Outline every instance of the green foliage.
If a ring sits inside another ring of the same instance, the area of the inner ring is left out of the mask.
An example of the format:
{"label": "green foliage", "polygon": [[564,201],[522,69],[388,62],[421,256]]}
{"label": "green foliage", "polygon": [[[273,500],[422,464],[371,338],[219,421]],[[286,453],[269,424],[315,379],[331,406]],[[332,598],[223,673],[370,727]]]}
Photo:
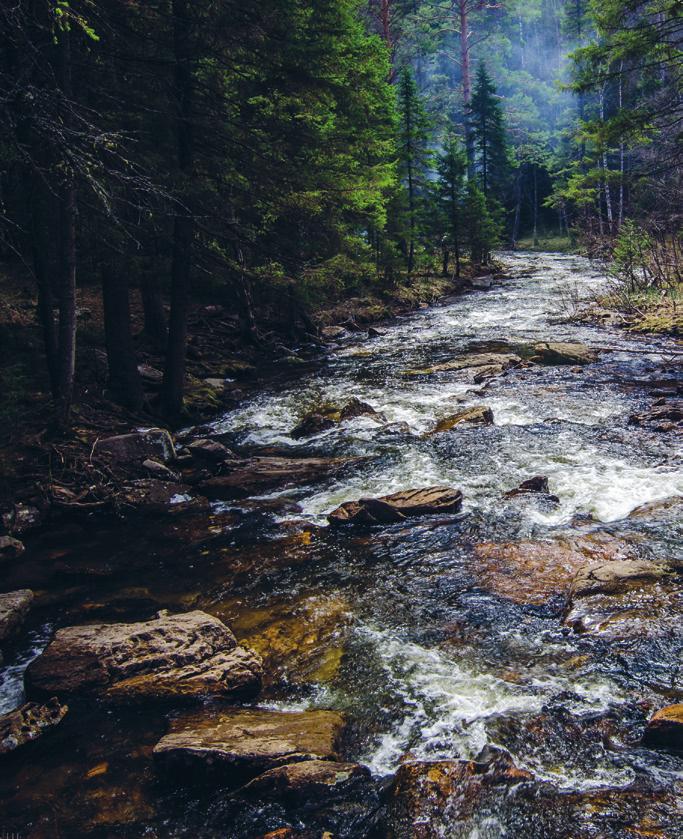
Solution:
{"label": "green foliage", "polygon": [[621,227],[615,241],[610,269],[610,273],[631,291],[647,286],[651,283],[647,263],[647,256],[652,247],[652,242],[648,233],[631,220],[627,220]]}
{"label": "green foliage", "polygon": [[476,154],[475,167],[479,177],[484,195],[501,201],[505,199],[510,177],[510,165],[502,107],[496,93],[496,87],[483,62],[478,67],[475,85],[470,106],[470,118]]}
{"label": "green foliage", "polygon": [[485,264],[489,261],[491,251],[499,241],[501,232],[501,225],[490,210],[485,196],[474,180],[468,182],[463,215],[465,239],[472,263]]}

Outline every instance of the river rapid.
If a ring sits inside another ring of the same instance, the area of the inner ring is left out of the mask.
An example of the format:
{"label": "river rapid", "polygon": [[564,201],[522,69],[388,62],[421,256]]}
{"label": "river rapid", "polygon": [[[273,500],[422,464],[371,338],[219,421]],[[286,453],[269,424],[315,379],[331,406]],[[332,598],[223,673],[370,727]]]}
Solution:
{"label": "river rapid", "polygon": [[[679,437],[630,423],[628,418],[677,393],[681,382],[680,351],[673,339],[633,335],[571,321],[575,305],[598,294],[608,281],[589,261],[573,255],[506,253],[499,256],[507,278],[398,319],[374,338],[352,335],[340,340],[325,357],[261,391],[210,425],[210,434],[244,451],[269,449],[279,454],[367,457],[363,464],[323,483],[274,492],[247,503],[215,502],[212,511],[231,523],[213,542],[176,541],[161,525],[93,533],[87,528],[42,543],[13,581],[15,585],[48,586],[47,561],[59,566],[25,640],[10,655],[0,688],[3,712],[20,704],[22,668],[45,644],[55,626],[73,622],[149,618],[159,609],[202,608],[226,620],[238,637],[278,647],[270,660],[276,671],[259,700],[260,707],[341,709],[348,719],[344,757],[367,765],[381,785],[407,760],[475,759],[486,745],[501,747],[545,788],[596,807],[592,794],[624,790],[664,804],[646,825],[610,800],[615,819],[604,821],[602,812],[578,826],[526,808],[523,813],[505,798],[457,826],[444,813],[423,836],[474,837],[683,836],[683,759],[641,746],[640,738],[651,711],[683,698],[683,594],[679,579],[613,597],[568,603],[565,573],[548,573],[542,555],[504,564],[508,545],[611,546],[652,561],[683,562],[681,507],[671,500],[683,496],[683,464]],[[14,757],[2,783],[12,829],[33,824],[32,836],[259,836],[278,823],[266,812],[246,812],[222,797],[159,784],[150,766],[150,749],[165,729],[165,714],[93,708],[74,714],[27,758]],[[433,485],[457,487],[465,497],[461,513],[364,530],[328,528],[325,515],[344,501]],[[467,352],[509,351],[541,341],[580,342],[598,351],[598,362],[580,367],[524,365],[477,384],[465,370],[431,370]],[[342,404],[353,396],[369,404],[386,418],[357,417],[301,441],[289,434],[306,411],[322,403]],[[466,406],[489,406],[495,422],[429,435],[436,423]],[[545,476],[557,499],[503,496],[532,476]]]}

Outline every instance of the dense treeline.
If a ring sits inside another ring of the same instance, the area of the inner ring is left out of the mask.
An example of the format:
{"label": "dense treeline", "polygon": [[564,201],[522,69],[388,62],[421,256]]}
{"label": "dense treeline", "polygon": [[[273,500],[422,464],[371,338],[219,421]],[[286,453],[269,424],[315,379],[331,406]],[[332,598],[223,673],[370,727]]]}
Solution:
{"label": "dense treeline", "polygon": [[[110,386],[118,399],[136,408],[142,399],[130,321],[130,289],[141,291],[146,338],[166,350],[161,406],[171,416],[182,409],[189,304],[199,285],[237,312],[243,342],[259,344],[264,308],[287,312],[287,327],[295,334],[313,330],[307,311],[315,296],[371,283],[407,282],[418,270],[460,275],[463,257],[485,264],[497,242],[515,243],[527,232],[537,242],[540,228],[614,238],[624,229],[641,243],[677,241],[681,146],[680,57],[682,18],[675,0],[638,2],[434,0],[264,0],[261,4],[206,0],[101,0],[19,0],[0,9],[3,45],[0,67],[3,253],[28,265],[35,279],[50,382],[59,420],[66,425],[73,396],[77,345],[77,288],[83,283],[102,285]],[[646,231],[623,224],[634,218]]]}

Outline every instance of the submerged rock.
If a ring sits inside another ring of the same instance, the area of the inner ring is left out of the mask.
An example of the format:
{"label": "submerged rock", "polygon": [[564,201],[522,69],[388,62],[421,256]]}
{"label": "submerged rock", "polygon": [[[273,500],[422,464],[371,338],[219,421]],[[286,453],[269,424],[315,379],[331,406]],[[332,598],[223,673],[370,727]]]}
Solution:
{"label": "submerged rock", "polygon": [[660,579],[668,574],[669,570],[664,564],[646,560],[632,559],[624,559],[597,565],[588,565],[579,570],[572,585],[571,593],[574,598],[590,594],[609,594],[623,591],[632,585],[640,585]]}
{"label": "submerged rock", "polygon": [[48,702],[42,705],[31,702],[27,703],[15,710],[0,716],[0,754],[6,754],[38,738],[48,730],[59,724],[68,711],[68,706],[61,704],[55,696]]}
{"label": "submerged rock", "polygon": [[498,809],[497,805],[511,787],[531,780],[533,775],[516,767],[507,753],[487,747],[477,761],[449,760],[430,762],[406,762],[401,765],[396,775],[390,798],[387,835],[392,839],[436,839],[440,837],[467,837],[476,835],[479,819],[488,808]]}
{"label": "submerged rock", "polygon": [[644,736],[644,742],[648,745],[679,751],[683,751],[683,704],[673,704],[665,707],[656,712],[649,721]]}
{"label": "submerged rock", "polygon": [[93,447],[93,455],[105,456],[118,463],[140,463],[144,460],[151,459],[166,463],[174,458],[175,450],[172,438],[168,431],[158,428],[153,428],[143,431],[139,431],[98,440]]}
{"label": "submerged rock", "polygon": [[309,458],[255,457],[248,459],[232,461],[224,465],[224,474],[202,481],[198,486],[199,491],[210,498],[229,499],[244,497],[280,486],[303,485],[334,476],[345,467],[363,462],[366,458]]}
{"label": "submerged rock", "polygon": [[648,428],[651,430],[659,432],[668,432],[683,428],[683,407],[679,404],[674,403],[655,407],[643,414],[630,416],[629,420],[629,424]]}
{"label": "submerged rock", "polygon": [[274,768],[304,761],[338,760],[338,744],[344,725],[344,719],[339,713],[319,710],[289,713],[269,710],[237,709],[210,713],[198,713],[173,720],[168,734],[161,739],[154,749],[154,757],[166,768],[223,770],[227,780],[239,780],[262,773]]}
{"label": "submerged rock", "polygon": [[368,416],[380,422],[383,418],[372,406],[354,397],[343,406],[326,405],[306,414],[292,431],[290,436],[294,439],[299,439],[317,434],[335,426],[346,420],[364,416]]}
{"label": "submerged rock", "polygon": [[327,326],[320,329],[320,336],[325,340],[332,340],[330,341],[338,340],[345,337],[350,333],[342,326]]}
{"label": "submerged rock", "polygon": [[119,701],[186,697],[252,695],[261,688],[262,666],[258,655],[238,645],[234,634],[218,619],[199,610],[184,614],[160,617],[149,621],[127,624],[105,624],[69,627],[59,630],[45,651],[29,665],[26,673],[27,685],[42,692],[92,694]]}
{"label": "submerged rock", "polygon": [[476,425],[492,425],[494,421],[493,412],[488,406],[474,406],[460,411],[455,414],[445,418],[438,423],[430,434],[435,434],[449,431],[461,424]]}
{"label": "submerged rock", "polygon": [[505,498],[510,498],[530,493],[545,494],[550,494],[548,477],[543,476],[536,476],[522,482],[518,487],[505,493]]}
{"label": "submerged rock", "polygon": [[35,596],[29,588],[8,593],[0,594],[0,642],[7,640],[10,637],[21,627],[29,611]]}
{"label": "submerged rock", "polygon": [[466,353],[451,361],[442,363],[426,368],[405,371],[403,375],[428,375],[441,372],[458,371],[469,371],[475,376],[486,370],[488,376],[493,375],[493,371],[503,372],[522,363],[522,358],[514,353],[494,352],[486,353]]}
{"label": "submerged rock", "polygon": [[544,365],[583,365],[596,362],[598,357],[596,351],[581,343],[567,342],[542,342],[534,345],[534,355],[532,360]]}
{"label": "submerged rock", "polygon": [[396,523],[412,517],[444,513],[456,513],[461,509],[463,497],[461,491],[448,487],[428,487],[430,488],[408,490],[377,498],[365,498],[345,503],[328,515],[328,521],[334,525],[359,524],[367,525]]}

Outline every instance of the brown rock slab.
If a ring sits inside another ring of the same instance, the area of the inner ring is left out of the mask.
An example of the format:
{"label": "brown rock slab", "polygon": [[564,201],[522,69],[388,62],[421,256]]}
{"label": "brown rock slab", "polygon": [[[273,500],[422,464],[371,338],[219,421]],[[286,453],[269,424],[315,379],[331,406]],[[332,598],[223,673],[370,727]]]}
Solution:
{"label": "brown rock slab", "polygon": [[581,343],[565,342],[541,342],[534,345],[534,355],[532,360],[545,365],[583,365],[596,362],[598,357],[596,351]]}
{"label": "brown rock slab", "polygon": [[266,456],[234,461],[224,465],[224,473],[201,482],[198,486],[199,491],[210,498],[227,499],[244,497],[280,486],[297,486],[315,482],[335,475],[346,466],[363,462],[365,458],[290,458]]}
{"label": "brown rock slab", "polygon": [[522,359],[519,355],[512,353],[500,353],[490,352],[488,353],[467,353],[455,359],[426,368],[410,370],[405,371],[405,375],[430,375],[435,373],[466,370],[471,371],[476,377],[484,368],[490,373],[495,370],[503,372],[522,363]]}
{"label": "brown rock slab", "polygon": [[235,696],[252,695],[260,689],[262,673],[261,659],[255,653],[239,646],[232,632],[218,619],[199,610],[188,613],[161,617],[149,621],[127,624],[105,624],[69,627],[59,630],[45,651],[29,665],[26,673],[27,685],[42,692],[97,695],[117,701],[213,696]]}
{"label": "brown rock slab", "polygon": [[638,415],[632,415],[629,419],[629,424],[648,428],[654,431],[663,432],[668,432],[681,429],[683,426],[683,403],[672,403],[654,407],[645,413]]}
{"label": "brown rock slab", "polygon": [[650,745],[678,751],[683,750],[683,704],[673,704],[665,707],[657,711],[648,722],[644,737],[644,743]]}
{"label": "brown rock slab", "polygon": [[304,761],[336,760],[338,741],[344,725],[343,717],[339,713],[319,710],[288,713],[268,710],[236,709],[213,713],[200,713],[173,720],[168,734],[161,739],[154,749],[155,758],[168,767],[225,769],[229,773],[237,769],[242,773],[259,774],[280,766]]}
{"label": "brown rock slab", "polygon": [[24,621],[29,611],[34,598],[33,592],[28,589],[23,589],[12,592],[0,594],[0,642],[4,641],[17,631]]}
{"label": "brown rock slab", "polygon": [[133,481],[123,488],[118,500],[126,508],[143,514],[160,515],[171,515],[175,516],[210,510],[207,498],[195,496],[191,487],[177,483],[150,478]]}
{"label": "brown rock slab", "polygon": [[474,406],[463,410],[443,419],[436,425],[431,434],[446,432],[462,424],[475,425],[492,425],[494,421],[493,412],[488,406]]}
{"label": "brown rock slab", "polygon": [[640,585],[660,579],[669,573],[668,569],[664,564],[646,560],[632,559],[622,559],[603,564],[586,566],[580,569],[572,585],[572,596],[577,597],[596,593],[608,594],[623,591],[634,585]]}
{"label": "brown rock slab", "polygon": [[328,515],[329,522],[334,525],[360,524],[365,525],[394,523],[403,521],[408,518],[427,515],[458,512],[462,505],[462,492],[450,487],[431,487],[427,488],[407,490],[374,499],[366,498],[345,503]]}
{"label": "brown rock slab", "polygon": [[530,493],[549,494],[549,482],[547,477],[543,476],[536,476],[522,482],[518,487],[505,493],[505,497],[510,498]]}
{"label": "brown rock slab", "polygon": [[202,463],[214,464],[236,459],[235,454],[229,449],[218,441],[209,439],[200,439],[190,442],[187,447],[194,459]]}
{"label": "brown rock slab", "polygon": [[64,717],[68,711],[68,706],[60,704],[59,700],[55,697],[43,705],[31,702],[27,703],[15,710],[0,716],[0,754],[6,754],[38,738],[48,730],[56,726]]}
{"label": "brown rock slab", "polygon": [[93,454],[99,456],[105,456],[115,462],[122,463],[142,462],[147,459],[152,459],[165,463],[173,459],[175,455],[174,443],[168,431],[158,428],[154,428],[143,431],[138,431],[122,435],[118,435],[98,440],[93,447]]}
{"label": "brown rock slab", "polygon": [[314,801],[319,804],[326,799],[345,796],[354,787],[369,780],[371,774],[367,768],[353,763],[342,763],[326,760],[310,760],[277,767],[269,770],[248,783],[241,791],[244,794],[260,798],[276,798],[290,804],[298,805]]}

